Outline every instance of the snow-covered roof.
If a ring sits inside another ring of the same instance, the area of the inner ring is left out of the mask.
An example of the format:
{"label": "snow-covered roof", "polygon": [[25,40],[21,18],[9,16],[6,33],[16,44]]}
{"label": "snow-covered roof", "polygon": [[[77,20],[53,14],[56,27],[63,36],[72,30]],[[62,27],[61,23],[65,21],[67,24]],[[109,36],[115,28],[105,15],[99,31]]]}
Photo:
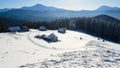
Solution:
{"label": "snow-covered roof", "polygon": [[29,31],[29,28],[27,26],[23,26],[21,27],[23,31]]}
{"label": "snow-covered roof", "polygon": [[19,26],[15,26],[13,27],[9,27],[8,30],[11,31],[21,31],[21,28]]}
{"label": "snow-covered roof", "polygon": [[40,25],[39,30],[44,31],[46,31],[46,27],[45,26],[41,26]]}
{"label": "snow-covered roof", "polygon": [[54,42],[58,41],[58,37],[53,33],[51,34],[46,38],[48,39],[53,42]]}
{"label": "snow-covered roof", "polygon": [[58,31],[60,33],[65,33],[66,29],[67,28],[59,28]]}

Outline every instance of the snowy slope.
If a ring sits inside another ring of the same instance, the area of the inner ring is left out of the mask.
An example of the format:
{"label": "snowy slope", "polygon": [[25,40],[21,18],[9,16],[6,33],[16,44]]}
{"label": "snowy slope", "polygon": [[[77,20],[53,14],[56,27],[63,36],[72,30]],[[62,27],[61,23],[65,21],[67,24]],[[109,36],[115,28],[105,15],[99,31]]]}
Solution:
{"label": "snowy slope", "polygon": [[[108,41],[102,42],[102,39],[98,40],[98,38],[96,37],[91,36],[87,34],[81,33],[83,32],[78,32],[67,30],[68,31],[64,34],[58,33],[57,30],[40,31],[32,29],[28,32],[18,33],[15,34],[11,33],[0,33],[0,68],[56,68],[54,67],[59,68],[119,68],[120,66],[120,44],[116,44]],[[55,43],[49,43],[41,39],[39,39],[35,38],[36,35],[40,35],[44,34],[48,35],[50,34],[53,33],[57,36],[60,41]],[[82,40],[79,38],[82,37]]]}

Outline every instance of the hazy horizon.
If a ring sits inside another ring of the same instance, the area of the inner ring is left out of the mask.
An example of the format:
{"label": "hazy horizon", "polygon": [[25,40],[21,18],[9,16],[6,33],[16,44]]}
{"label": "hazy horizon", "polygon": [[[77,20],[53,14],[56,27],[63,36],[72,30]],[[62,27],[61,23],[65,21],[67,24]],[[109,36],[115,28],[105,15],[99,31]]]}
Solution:
{"label": "hazy horizon", "polygon": [[0,5],[1,3],[0,9],[7,8],[19,8],[27,6],[32,6],[36,4],[41,4],[46,6],[50,6],[54,7],[59,8],[70,10],[93,10],[99,8],[99,7],[104,5],[112,7],[120,7],[119,2],[120,4],[120,0],[114,1],[116,0],[90,0],[92,1],[88,0],[64,0],[66,1],[62,0],[58,1],[59,0],[23,0],[25,1],[21,0],[10,0],[6,1],[4,0],[0,0]]}

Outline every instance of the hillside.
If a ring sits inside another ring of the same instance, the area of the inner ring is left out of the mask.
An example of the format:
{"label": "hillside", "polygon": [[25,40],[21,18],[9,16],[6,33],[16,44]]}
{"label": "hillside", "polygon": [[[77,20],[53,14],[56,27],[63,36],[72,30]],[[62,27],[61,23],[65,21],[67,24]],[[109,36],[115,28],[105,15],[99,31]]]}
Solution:
{"label": "hillside", "polygon": [[[75,31],[67,30],[65,34],[58,33],[57,30],[53,30],[41,31],[33,29],[29,29],[31,30],[28,32],[24,32],[18,33],[20,32],[14,33],[9,33],[11,32],[4,33],[0,33],[0,44],[1,42],[0,49],[0,68],[40,68],[56,68],[54,67],[61,68],[65,68],[63,67],[70,68],[84,68],[88,67],[97,68],[119,68],[120,64],[120,48],[119,44],[114,43],[106,41],[103,42],[103,39],[99,39],[98,41],[98,37],[95,37],[84,33],[80,31]],[[51,43],[49,43],[42,39],[38,39],[34,37],[39,34],[40,35],[44,34],[46,35],[50,34],[53,33],[57,36],[60,41]],[[79,38],[82,37],[82,39]]]}
{"label": "hillside", "polygon": [[116,22],[120,22],[120,20],[117,19],[113,17],[106,15],[99,15],[92,18],[94,18],[100,20],[107,21]]}

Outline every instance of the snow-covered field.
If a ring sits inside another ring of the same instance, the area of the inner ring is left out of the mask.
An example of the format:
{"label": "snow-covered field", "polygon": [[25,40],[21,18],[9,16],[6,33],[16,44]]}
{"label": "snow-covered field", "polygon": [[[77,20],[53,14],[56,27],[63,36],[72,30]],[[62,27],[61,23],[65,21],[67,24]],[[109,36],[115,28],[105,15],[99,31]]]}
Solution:
{"label": "snow-covered field", "polygon": [[[0,68],[119,68],[120,66],[120,44],[118,44],[106,41],[104,43],[102,39],[98,40],[98,38],[81,32],[66,30],[68,31],[64,34],[58,33],[57,30],[38,31],[38,30],[31,29],[29,32],[17,33],[16,34],[10,33],[0,33]],[[39,39],[35,38],[36,35],[40,35],[44,34],[48,35],[50,34],[53,33],[57,36],[58,36],[59,42],[51,43],[49,43],[43,40],[44,39]],[[81,38],[83,39],[80,39]]]}

